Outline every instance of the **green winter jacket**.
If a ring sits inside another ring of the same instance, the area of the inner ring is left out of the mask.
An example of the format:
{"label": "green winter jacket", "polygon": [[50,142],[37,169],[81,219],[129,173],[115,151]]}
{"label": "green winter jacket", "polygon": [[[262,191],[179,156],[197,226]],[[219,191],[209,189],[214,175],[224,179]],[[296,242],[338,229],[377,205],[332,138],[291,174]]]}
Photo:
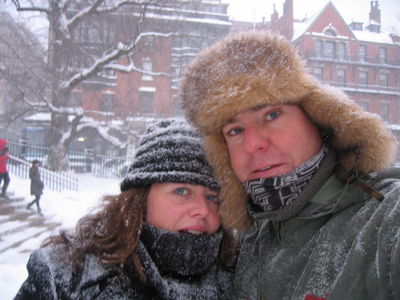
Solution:
{"label": "green winter jacket", "polygon": [[393,168],[383,173],[371,175],[363,178],[364,182],[378,190],[384,197],[384,201],[379,201],[354,184],[341,181],[334,174],[327,180],[310,200],[306,207],[295,217],[286,221],[271,221],[271,214],[250,212],[256,223],[245,235],[241,244],[234,285],[234,299],[267,299],[271,300],[300,299],[312,300],[323,299],[351,300],[384,299],[400,299],[400,168]]}

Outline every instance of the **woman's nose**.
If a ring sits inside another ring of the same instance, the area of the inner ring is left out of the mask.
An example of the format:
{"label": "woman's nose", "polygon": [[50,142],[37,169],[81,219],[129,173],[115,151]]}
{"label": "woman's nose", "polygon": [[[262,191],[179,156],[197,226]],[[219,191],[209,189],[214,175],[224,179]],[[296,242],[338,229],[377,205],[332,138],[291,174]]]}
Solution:
{"label": "woman's nose", "polygon": [[210,208],[208,204],[208,201],[205,196],[201,195],[196,195],[193,200],[192,206],[190,210],[191,217],[192,216],[201,217],[199,218],[205,217],[209,214],[210,210]]}

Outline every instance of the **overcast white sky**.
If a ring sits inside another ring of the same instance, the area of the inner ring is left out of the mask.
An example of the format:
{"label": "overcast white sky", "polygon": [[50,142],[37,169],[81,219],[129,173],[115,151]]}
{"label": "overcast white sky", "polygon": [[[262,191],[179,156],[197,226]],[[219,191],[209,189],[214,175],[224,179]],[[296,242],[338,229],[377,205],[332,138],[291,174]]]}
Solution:
{"label": "overcast white sky", "polygon": [[[232,18],[236,20],[261,21],[263,16],[268,22],[273,11],[273,4],[275,3],[278,12],[281,17],[285,0],[223,0],[224,3],[230,3],[228,11]],[[360,21],[367,25],[368,21],[370,8],[370,0],[331,0],[337,9],[347,23],[354,21]],[[381,10],[381,21],[384,28],[391,32],[395,32],[400,33],[400,0],[379,0],[379,6]],[[330,0],[294,0],[294,17],[300,19],[306,16],[310,17],[323,8]]]}

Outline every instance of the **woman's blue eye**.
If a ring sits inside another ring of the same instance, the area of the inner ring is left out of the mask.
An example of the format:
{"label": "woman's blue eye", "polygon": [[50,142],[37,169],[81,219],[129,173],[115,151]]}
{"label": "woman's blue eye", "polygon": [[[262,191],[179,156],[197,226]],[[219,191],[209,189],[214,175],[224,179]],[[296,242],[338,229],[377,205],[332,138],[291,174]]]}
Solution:
{"label": "woman's blue eye", "polygon": [[207,195],[207,200],[211,201],[217,204],[221,203],[220,202],[220,201],[217,195]]}
{"label": "woman's blue eye", "polygon": [[270,111],[272,112],[268,112],[266,115],[266,119],[269,120],[273,120],[279,117],[280,113],[279,111]]}
{"label": "woman's blue eye", "polygon": [[177,189],[176,187],[175,192],[180,195],[184,195],[188,194],[188,190],[186,188],[180,187],[178,188]]}

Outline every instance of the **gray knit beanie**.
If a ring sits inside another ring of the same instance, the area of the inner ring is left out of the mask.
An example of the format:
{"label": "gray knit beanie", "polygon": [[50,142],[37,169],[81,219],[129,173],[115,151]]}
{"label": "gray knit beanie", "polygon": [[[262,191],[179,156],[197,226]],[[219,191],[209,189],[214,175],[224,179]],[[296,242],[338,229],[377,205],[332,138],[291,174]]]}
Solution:
{"label": "gray knit beanie", "polygon": [[127,175],[121,183],[121,192],[130,188],[148,186],[154,183],[162,183],[166,182],[183,183],[202,185],[212,190],[219,192],[220,186],[212,174],[212,170],[205,157],[202,146],[202,142],[197,132],[187,122],[182,119],[165,119],[149,126],[139,142],[139,146],[136,153],[134,161]]}

